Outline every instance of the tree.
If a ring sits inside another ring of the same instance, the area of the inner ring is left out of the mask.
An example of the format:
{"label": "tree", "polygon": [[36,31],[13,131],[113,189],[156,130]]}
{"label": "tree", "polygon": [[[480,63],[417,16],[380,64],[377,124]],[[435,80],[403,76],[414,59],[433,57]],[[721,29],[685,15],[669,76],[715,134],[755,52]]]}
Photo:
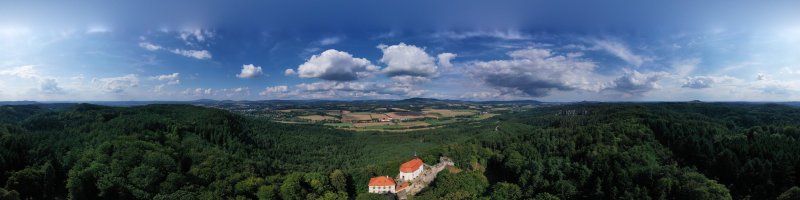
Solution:
{"label": "tree", "polygon": [[337,169],[332,172],[330,176],[330,180],[331,184],[336,191],[345,192],[347,192],[347,177],[345,173],[341,170]]}
{"label": "tree", "polygon": [[546,193],[540,193],[536,195],[533,199],[536,200],[561,200],[556,196],[551,194],[544,192]]}
{"label": "tree", "polygon": [[280,189],[280,193],[283,200],[300,200],[305,198],[307,193],[301,185],[302,177],[303,179],[303,173],[296,172],[288,175],[281,185]]}
{"label": "tree", "polygon": [[502,182],[495,185],[491,196],[491,199],[496,200],[511,200],[520,199],[521,197],[521,189],[515,184],[503,182]]}
{"label": "tree", "polygon": [[334,192],[328,191],[330,192],[327,192],[321,197],[317,200],[347,200],[348,198],[347,194],[343,192]]}
{"label": "tree", "polygon": [[386,196],[381,194],[367,193],[359,193],[361,194],[357,195],[356,200],[386,200],[387,198]]}
{"label": "tree", "polygon": [[0,187],[0,200],[19,200],[20,198],[20,194],[17,192],[13,190],[10,190],[10,191]]}

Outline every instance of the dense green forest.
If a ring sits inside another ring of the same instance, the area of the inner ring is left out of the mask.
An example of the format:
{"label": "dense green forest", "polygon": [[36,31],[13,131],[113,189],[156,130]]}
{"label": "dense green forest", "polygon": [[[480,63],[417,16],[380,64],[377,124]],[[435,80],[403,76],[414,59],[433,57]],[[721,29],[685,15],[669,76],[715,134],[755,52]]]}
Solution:
{"label": "dense green forest", "polygon": [[369,178],[378,175],[397,175],[397,167],[417,152],[427,163],[436,162],[439,156],[448,156],[455,161],[456,168],[441,172],[431,186],[411,198],[416,199],[796,199],[800,198],[800,123],[800,109],[783,105],[718,103],[665,103],[615,104],[598,103],[554,106],[504,114],[487,120],[453,124],[437,129],[401,133],[349,132],[316,125],[285,124],[244,117],[223,110],[185,105],[152,105],[133,107],[109,107],[84,104],[65,106],[22,105],[0,107],[0,171],[0,199],[285,199],[386,199],[386,196],[365,193]]}

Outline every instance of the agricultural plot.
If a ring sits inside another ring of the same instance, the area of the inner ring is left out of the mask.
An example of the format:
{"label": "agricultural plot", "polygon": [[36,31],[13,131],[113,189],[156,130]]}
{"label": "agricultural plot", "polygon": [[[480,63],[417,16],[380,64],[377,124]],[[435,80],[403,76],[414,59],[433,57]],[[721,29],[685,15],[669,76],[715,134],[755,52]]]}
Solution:
{"label": "agricultural plot", "polygon": [[[476,110],[461,110],[439,109],[425,109],[421,111],[398,111],[382,113],[356,112],[352,113],[341,110],[341,123],[326,123],[325,125],[337,128],[360,131],[376,130],[379,131],[409,131],[435,128],[452,123],[480,120],[490,118],[496,114],[481,114]],[[300,118],[317,121],[321,120],[336,119],[334,116],[313,115]],[[393,121],[380,121],[386,118],[391,118]]]}
{"label": "agricultural plot", "polygon": [[372,118],[369,113],[350,113],[342,116],[342,122],[352,122],[367,121],[371,121],[372,119]]}
{"label": "agricultural plot", "polygon": [[440,116],[441,117],[449,117],[466,116],[475,115],[477,111],[469,110],[458,110],[438,109],[425,109],[424,112],[430,114],[435,114]]}
{"label": "agricultural plot", "polygon": [[336,120],[336,118],[330,116],[312,115],[310,116],[304,116],[298,117],[302,119],[307,119],[313,121],[319,121],[332,120]]}
{"label": "agricultural plot", "polygon": [[386,115],[394,119],[399,120],[409,120],[424,119],[425,117],[424,113],[420,112],[389,112],[391,113],[386,113]]}
{"label": "agricultural plot", "polygon": [[357,128],[367,127],[378,126],[382,126],[394,124],[390,122],[370,122],[368,123],[354,123],[353,126]]}

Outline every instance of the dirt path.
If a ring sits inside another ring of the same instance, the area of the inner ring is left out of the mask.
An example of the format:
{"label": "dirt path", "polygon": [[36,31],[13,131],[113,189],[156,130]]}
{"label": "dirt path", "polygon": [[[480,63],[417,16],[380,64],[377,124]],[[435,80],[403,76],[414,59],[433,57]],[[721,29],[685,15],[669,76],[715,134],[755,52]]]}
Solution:
{"label": "dirt path", "polygon": [[429,185],[436,177],[437,174],[443,170],[448,166],[453,166],[454,164],[450,158],[444,157],[440,157],[440,162],[434,166],[426,165],[422,174],[411,181],[411,186],[396,194],[400,200],[405,200],[409,196],[413,196]]}

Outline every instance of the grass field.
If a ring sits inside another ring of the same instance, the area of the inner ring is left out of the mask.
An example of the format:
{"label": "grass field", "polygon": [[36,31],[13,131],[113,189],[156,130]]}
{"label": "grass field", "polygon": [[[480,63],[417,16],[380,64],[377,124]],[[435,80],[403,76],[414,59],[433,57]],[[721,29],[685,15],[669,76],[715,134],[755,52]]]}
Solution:
{"label": "grass field", "polygon": [[354,123],[353,126],[357,128],[366,127],[373,127],[384,126],[394,124],[391,122],[371,122],[369,123]]}
{"label": "grass field", "polygon": [[476,120],[482,120],[490,118],[494,116],[496,116],[499,114],[486,113],[488,114],[482,114],[475,117]]}
{"label": "grass field", "polygon": [[338,128],[352,128],[353,126],[353,124],[351,123],[327,123],[324,125],[328,126],[332,126]]}

